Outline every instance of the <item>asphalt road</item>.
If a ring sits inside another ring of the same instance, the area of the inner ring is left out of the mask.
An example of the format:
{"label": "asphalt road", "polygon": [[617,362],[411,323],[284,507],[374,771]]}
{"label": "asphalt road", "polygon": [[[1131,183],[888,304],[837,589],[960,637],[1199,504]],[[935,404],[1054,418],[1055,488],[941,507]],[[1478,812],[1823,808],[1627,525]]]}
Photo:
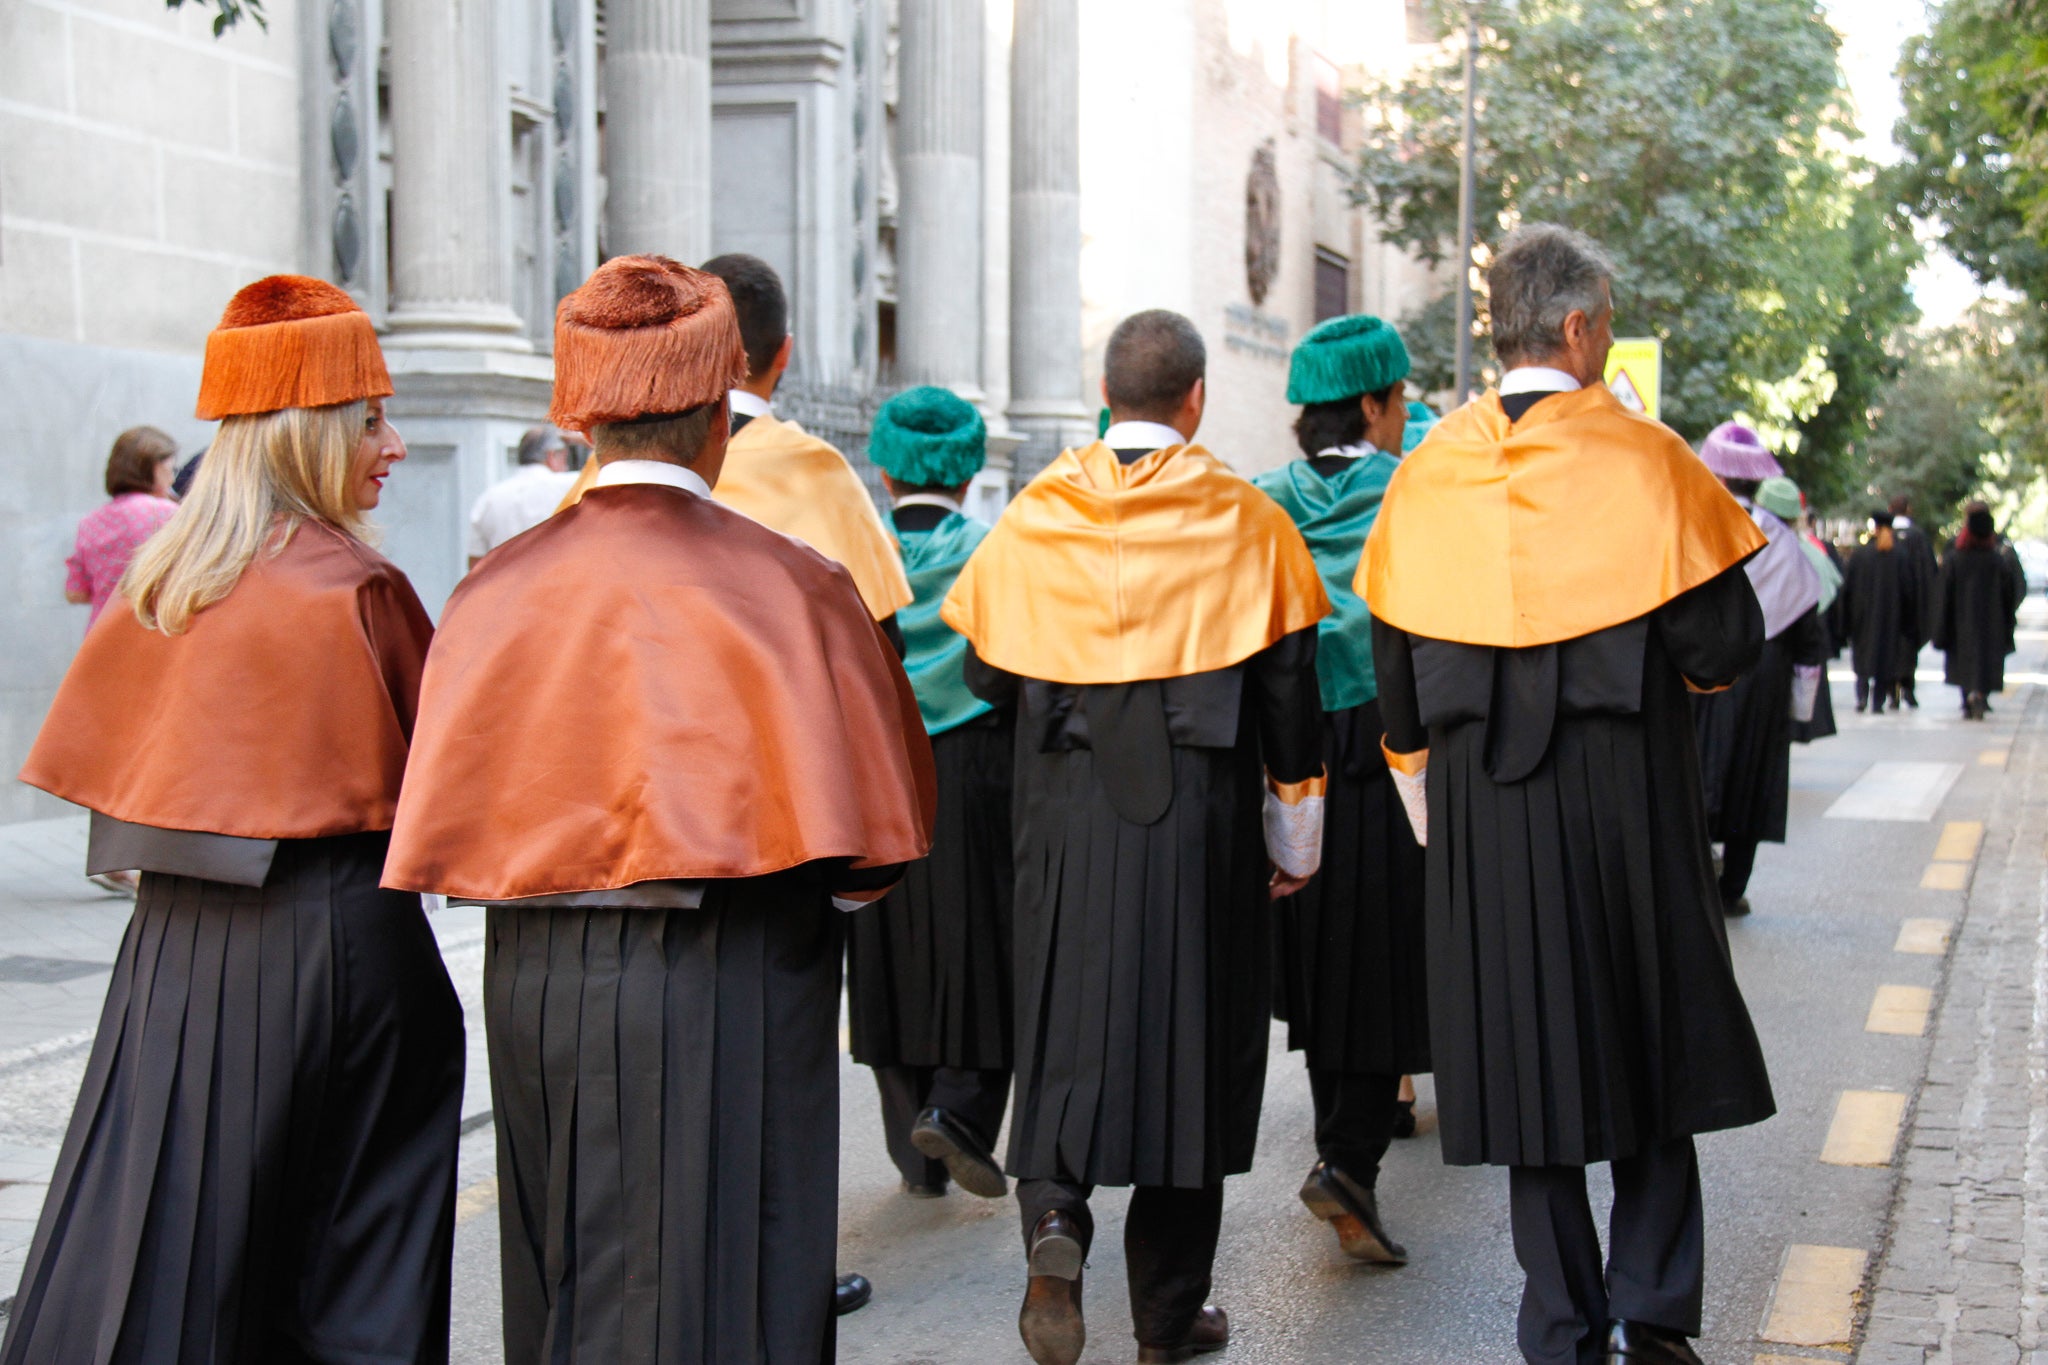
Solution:
{"label": "asphalt road", "polygon": [[[1877,1248],[1891,1203],[1893,1170],[1822,1164],[1819,1157],[1843,1089],[1913,1091],[1925,1076],[1925,1040],[1865,1032],[1866,1017],[1879,984],[1934,986],[1942,959],[1893,952],[1903,919],[1956,916],[1962,896],[1919,885],[1946,822],[1978,819],[2003,770],[1984,757],[2008,746],[2031,683],[2009,691],[1989,724],[1961,723],[1952,692],[1923,671],[1921,711],[1867,718],[1852,712],[1846,677],[1833,683],[1843,735],[1795,753],[1791,837],[1786,847],[1766,846],[1751,891],[1755,914],[1730,926],[1733,955],[1770,1063],[1780,1112],[1767,1124],[1701,1139],[1710,1255],[1703,1359],[1745,1365],[1773,1347],[1758,1338],[1789,1244]],[[1521,1285],[1506,1226],[1504,1172],[1444,1167],[1439,1158],[1427,1079],[1421,1081],[1423,1132],[1394,1149],[1380,1183],[1383,1215],[1413,1256],[1405,1269],[1368,1268],[1347,1261],[1293,1193],[1313,1158],[1306,1073],[1275,1030],[1256,1169],[1230,1182],[1214,1296],[1233,1316],[1232,1362],[1376,1361],[1442,1365],[1516,1361],[1512,1325]],[[935,1202],[904,1197],[883,1151],[871,1078],[849,1062],[842,1065],[841,1267],[866,1272],[878,1287],[872,1305],[840,1323],[839,1359],[851,1365],[1026,1361],[1014,1325],[1024,1275],[1014,1200],[985,1201],[957,1192]],[[496,1210],[491,1201],[489,1128],[464,1142],[465,1217],[457,1234],[456,1361],[497,1363]],[[1835,799],[1879,762],[1960,764],[1962,774],[1930,820],[1827,819]],[[1121,1250],[1122,1191],[1102,1191],[1087,1296],[1090,1362],[1127,1361],[1133,1353]],[[2013,670],[2040,676],[2048,632],[2028,631]],[[1605,1200],[1604,1170],[1591,1183]]]}

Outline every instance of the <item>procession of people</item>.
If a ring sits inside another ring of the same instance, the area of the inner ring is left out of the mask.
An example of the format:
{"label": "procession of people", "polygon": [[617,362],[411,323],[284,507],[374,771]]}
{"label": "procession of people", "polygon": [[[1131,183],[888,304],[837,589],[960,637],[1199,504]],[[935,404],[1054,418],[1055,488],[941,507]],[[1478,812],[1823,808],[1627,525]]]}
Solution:
{"label": "procession of people", "polygon": [[[1600,246],[1566,227],[1526,223],[1493,256],[1488,283],[1498,386],[1442,416],[1412,399],[1408,346],[1381,318],[1338,316],[1299,340],[1286,381],[1299,456],[1251,480],[1198,440],[1213,394],[1201,331],[1164,309],[1123,319],[1104,351],[1102,438],[1059,455],[988,524],[964,510],[990,441],[973,402],[917,387],[881,406],[867,448],[892,504],[884,516],[843,454],[772,410],[792,350],[787,295],[759,258],[614,257],[559,305],[552,408],[510,497],[479,505],[474,562],[435,626],[367,523],[405,446],[383,411],[392,387],[370,319],[335,286],[277,275],[236,293],[208,343],[197,413],[222,425],[183,502],[127,564],[63,684],[21,779],[91,810],[90,873],[140,872],[138,900],[0,1354],[0,1365],[447,1362],[464,1024],[421,897],[481,906],[506,1360],[516,1365],[819,1363],[871,1286],[836,1260],[841,1000],[905,1197],[1017,1199],[1021,1347],[1037,1365],[1076,1365],[1087,1346],[1095,1191],[1131,1189],[1122,1237],[1137,1361],[1185,1361],[1229,1346],[1228,1284],[1214,1281],[1228,1179],[1252,1169],[1275,1020],[1308,1069],[1316,1157],[1299,1199],[1353,1260],[1397,1268],[1428,1230],[1380,1176],[1429,1073],[1445,1163],[1507,1167],[1507,1215],[1525,1280],[1515,1338],[1534,1365],[1695,1362],[1708,1264],[1696,1137],[1769,1118],[1773,1088],[1727,947],[1762,845],[1786,839],[1791,747],[1835,732],[1824,667],[1849,644],[1859,710],[1914,705],[1913,658],[1931,640],[1974,720],[2000,690],[2024,577],[1981,503],[1939,560],[1903,505],[1840,567],[1759,432],[1728,421],[1697,450],[1605,387],[1620,279]],[[1602,1163],[1616,1191],[1604,1251],[1585,1171]],[[572,437],[592,452],[572,483],[563,453]]]}

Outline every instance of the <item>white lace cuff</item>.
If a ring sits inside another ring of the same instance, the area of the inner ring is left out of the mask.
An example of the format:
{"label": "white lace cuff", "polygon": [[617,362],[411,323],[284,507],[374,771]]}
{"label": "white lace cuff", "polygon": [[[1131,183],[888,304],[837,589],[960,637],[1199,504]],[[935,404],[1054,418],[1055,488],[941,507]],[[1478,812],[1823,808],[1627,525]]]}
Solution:
{"label": "white lace cuff", "polygon": [[1282,873],[1295,879],[1313,876],[1320,867],[1324,826],[1326,778],[1320,776],[1303,783],[1276,785],[1269,780],[1263,808],[1264,839],[1269,858]]}
{"label": "white lace cuff", "polygon": [[1427,764],[1422,764],[1412,774],[1390,766],[1389,773],[1415,836],[1417,844],[1426,847],[1428,826],[1427,789]]}

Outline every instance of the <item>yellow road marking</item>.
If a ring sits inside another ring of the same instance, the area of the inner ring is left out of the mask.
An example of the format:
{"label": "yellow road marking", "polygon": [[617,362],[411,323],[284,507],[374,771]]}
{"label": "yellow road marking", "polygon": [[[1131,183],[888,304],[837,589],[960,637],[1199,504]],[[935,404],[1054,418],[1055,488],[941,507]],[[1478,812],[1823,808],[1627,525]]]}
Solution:
{"label": "yellow road marking", "polygon": [[1932,918],[1915,918],[1904,921],[1893,950],[1899,953],[1939,956],[1944,955],[1949,947],[1952,924],[1947,920]]}
{"label": "yellow road marking", "polygon": [[1852,1333],[1855,1308],[1868,1254],[1858,1249],[1797,1244],[1790,1246],[1760,1335],[1763,1340],[1780,1344],[1846,1349]]}
{"label": "yellow road marking", "polygon": [[1978,761],[1980,765],[1992,767],[2005,767],[2008,760],[2008,750],[1985,750],[1980,753]]}
{"label": "yellow road marking", "polygon": [[495,1178],[486,1178],[458,1192],[455,1208],[455,1224],[460,1226],[492,1207],[497,1202],[497,1187]]}
{"label": "yellow road marking", "polygon": [[1936,862],[1928,865],[1920,884],[1922,889],[1941,891],[1961,891],[1966,889],[1970,872],[1970,864],[1958,862]]}
{"label": "yellow road marking", "polygon": [[1879,986],[1867,1018],[1866,1032],[1918,1037],[1924,1035],[1931,1007],[1931,988],[1888,984]]}
{"label": "yellow road marking", "polygon": [[1955,821],[1947,823],[1932,857],[1937,862],[1970,862],[1977,856],[1985,828],[1980,821]]}
{"label": "yellow road marking", "polygon": [[1906,1105],[1906,1095],[1893,1092],[1869,1091],[1846,1091],[1841,1094],[1821,1156],[1823,1163],[1846,1166],[1882,1167],[1890,1165],[1895,1151]]}

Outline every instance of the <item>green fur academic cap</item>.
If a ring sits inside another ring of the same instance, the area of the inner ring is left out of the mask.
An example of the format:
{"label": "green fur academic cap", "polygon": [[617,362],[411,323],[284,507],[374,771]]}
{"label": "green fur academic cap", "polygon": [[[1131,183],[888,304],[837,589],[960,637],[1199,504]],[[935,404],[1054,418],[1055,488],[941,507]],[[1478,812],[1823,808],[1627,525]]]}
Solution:
{"label": "green fur academic cap", "polygon": [[1754,503],[1789,523],[1796,521],[1803,511],[1801,492],[1795,482],[1788,477],[1779,476],[1763,480],[1754,497]]}
{"label": "green fur academic cap", "polygon": [[877,413],[869,438],[867,457],[900,483],[918,486],[952,488],[968,483],[983,467],[986,457],[986,426],[976,407],[944,388],[922,386],[901,392],[887,401]]}
{"label": "green fur academic cap", "polygon": [[1396,328],[1371,315],[1350,315],[1329,319],[1311,330],[1297,345],[1293,353],[1286,399],[1291,404],[1311,404],[1349,399],[1380,391],[1409,375],[1411,368],[1408,352]]}

